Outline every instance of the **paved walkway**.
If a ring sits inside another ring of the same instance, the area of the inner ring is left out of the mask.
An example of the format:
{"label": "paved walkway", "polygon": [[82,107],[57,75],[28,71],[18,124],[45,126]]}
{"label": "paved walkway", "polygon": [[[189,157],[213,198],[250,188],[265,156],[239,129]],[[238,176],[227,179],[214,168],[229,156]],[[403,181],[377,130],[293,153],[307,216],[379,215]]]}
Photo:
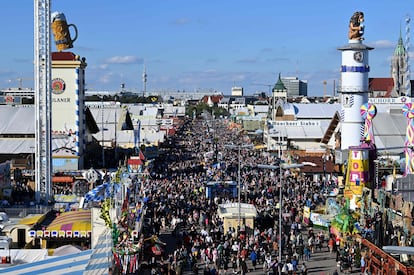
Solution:
{"label": "paved walkway", "polygon": [[[347,274],[345,273],[341,273],[336,261],[336,251],[330,254],[327,247],[326,243],[321,251],[316,250],[309,261],[306,261],[306,265],[308,268],[308,274],[331,275],[337,270],[339,274]],[[171,230],[160,231],[160,239],[167,244],[166,249],[166,255],[173,252],[176,248],[177,240],[173,234]],[[254,271],[250,260],[247,261],[249,272],[246,274],[257,275],[261,275],[265,274],[262,268],[262,264],[257,264],[256,269]],[[195,275],[191,270],[189,265],[185,265],[183,272],[183,275]],[[198,274],[204,274],[203,272],[204,264],[197,262]],[[229,268],[226,273],[218,273],[221,275],[227,275],[234,274],[232,268]],[[352,271],[347,273],[357,274],[361,272],[354,267]],[[302,232],[306,236],[307,230],[305,227]],[[150,274],[148,269],[147,271],[141,271],[145,274]],[[298,266],[300,267],[303,261],[300,260]],[[315,234],[317,234],[319,230],[314,230]]]}
{"label": "paved walkway", "polygon": [[[325,250],[321,252],[315,252],[310,261],[307,261],[306,264],[308,268],[308,274],[332,275],[336,269],[338,272],[338,274],[346,274],[340,272],[339,267],[337,267],[336,259],[336,253],[330,254],[325,247]],[[257,265],[254,271],[249,259],[248,263],[249,271],[247,274],[256,275],[261,275],[265,274],[262,269],[262,265]],[[203,274],[203,265],[198,263],[198,274]],[[356,270],[356,268],[353,268],[352,274],[360,274],[359,270]],[[188,268],[183,274],[188,275],[193,274]],[[234,274],[230,268],[225,274],[229,275]],[[302,263],[302,261],[299,261],[299,267]]]}
{"label": "paved walkway", "polygon": [[[352,272],[340,272],[340,268],[337,266],[336,257],[336,251],[330,254],[325,242],[325,245],[321,251],[318,250],[312,255],[310,260],[305,262],[308,269],[308,274],[332,275],[336,269],[339,274],[360,274],[360,271],[354,267]],[[250,260],[247,261],[249,272],[246,274],[257,275],[261,275],[265,274],[262,268],[262,264],[257,264],[256,269],[254,271]],[[167,233],[163,235],[162,239],[167,242],[167,251],[169,250],[168,248],[172,249],[175,243],[175,238],[168,232],[164,232]],[[198,268],[198,274],[203,274],[204,265],[200,262],[197,264]],[[183,274],[186,275],[190,275],[194,274],[189,267],[185,267]],[[218,273],[227,275],[234,274],[232,271],[232,268],[229,268],[226,273]],[[299,267],[301,266],[303,261],[299,261]],[[303,229],[303,233],[305,233],[307,229]],[[318,232],[314,230],[316,234]],[[296,274],[300,274],[299,272]]]}
{"label": "paved walkway", "polygon": [[[354,267],[352,271],[353,272],[341,273],[336,261],[336,251],[330,254],[328,249],[326,243],[325,244],[321,251],[317,250],[315,251],[310,260],[305,262],[308,269],[308,274],[332,275],[336,269],[339,274],[360,274],[359,270]],[[166,255],[171,252],[176,248],[176,238],[171,234],[171,230],[161,231],[160,239],[167,243],[166,250]],[[250,260],[247,261],[249,272],[246,274],[257,275],[261,275],[265,274],[262,268],[262,264],[257,264],[256,269],[254,271]],[[184,269],[183,275],[192,275],[194,274],[188,265]],[[198,274],[204,274],[203,272],[204,264],[197,262],[198,270]],[[226,273],[218,273],[221,275],[227,275],[234,274],[232,268],[229,268]],[[307,228],[304,228],[302,232],[306,236],[307,234]],[[300,260],[298,266],[300,267],[303,261]],[[319,230],[314,230],[315,234],[317,234]]]}

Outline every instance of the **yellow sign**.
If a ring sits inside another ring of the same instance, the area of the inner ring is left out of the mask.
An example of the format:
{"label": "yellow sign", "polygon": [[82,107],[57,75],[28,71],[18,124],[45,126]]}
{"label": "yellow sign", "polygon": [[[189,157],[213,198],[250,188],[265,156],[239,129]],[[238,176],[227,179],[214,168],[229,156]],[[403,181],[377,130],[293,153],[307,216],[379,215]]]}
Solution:
{"label": "yellow sign", "polygon": [[311,216],[310,209],[308,206],[304,206],[303,213],[303,220],[305,224],[309,224],[310,220],[310,214]]}
{"label": "yellow sign", "polygon": [[362,194],[363,188],[367,183],[369,179],[369,150],[365,149],[354,148],[349,150],[348,165],[346,181],[344,193],[344,197],[351,199],[354,195],[361,196]]}

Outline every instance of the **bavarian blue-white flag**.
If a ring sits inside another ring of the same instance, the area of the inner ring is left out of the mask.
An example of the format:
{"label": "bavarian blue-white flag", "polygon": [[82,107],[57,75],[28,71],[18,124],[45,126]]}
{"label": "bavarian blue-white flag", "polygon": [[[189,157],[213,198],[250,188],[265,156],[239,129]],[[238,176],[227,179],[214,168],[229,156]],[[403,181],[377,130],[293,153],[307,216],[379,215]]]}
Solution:
{"label": "bavarian blue-white flag", "polygon": [[134,135],[134,146],[136,149],[139,144],[140,140],[140,136],[141,122],[139,119],[137,122],[137,124],[133,131]]}
{"label": "bavarian blue-white flag", "polygon": [[110,194],[110,189],[109,193],[107,190],[111,188],[109,188],[110,186],[110,184],[108,183],[104,183],[96,187],[90,191],[85,195],[85,201],[100,201],[104,200],[107,196],[107,194],[111,195]]}

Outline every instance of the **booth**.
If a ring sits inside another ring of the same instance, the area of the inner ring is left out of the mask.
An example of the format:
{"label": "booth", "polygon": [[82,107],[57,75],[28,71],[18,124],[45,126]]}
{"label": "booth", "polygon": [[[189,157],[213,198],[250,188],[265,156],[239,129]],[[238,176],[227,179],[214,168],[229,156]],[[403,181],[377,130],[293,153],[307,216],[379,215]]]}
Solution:
{"label": "booth", "polygon": [[42,230],[29,230],[29,237],[34,240],[37,239],[41,240],[41,248],[52,249],[65,245],[71,244],[72,245],[77,245],[83,248],[90,248],[92,228],[91,219],[91,210],[78,210],[76,211],[71,211],[60,213],[47,227]]}
{"label": "booth", "polygon": [[227,232],[230,227],[237,229],[239,225],[244,226],[246,231],[254,229],[254,221],[257,216],[257,210],[253,204],[239,203],[228,203],[224,204],[220,204],[218,207],[218,216],[223,220],[224,232]]}

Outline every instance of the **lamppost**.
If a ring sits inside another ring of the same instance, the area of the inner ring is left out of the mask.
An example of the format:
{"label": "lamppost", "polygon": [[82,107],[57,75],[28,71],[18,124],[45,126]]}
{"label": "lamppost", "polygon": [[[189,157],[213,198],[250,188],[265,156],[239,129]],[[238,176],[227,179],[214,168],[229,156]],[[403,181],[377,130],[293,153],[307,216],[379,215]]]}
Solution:
{"label": "lamppost", "polygon": [[283,196],[282,188],[283,184],[282,179],[282,174],[283,170],[285,170],[293,168],[299,168],[305,166],[305,165],[316,166],[314,163],[308,162],[302,162],[304,163],[294,164],[287,164],[283,163],[279,165],[272,165],[258,164],[257,167],[263,169],[267,169],[274,170],[279,169],[279,230],[278,257],[278,261],[279,265],[278,269],[279,271],[279,275],[281,274],[282,251],[282,214],[283,200],[282,196]]}
{"label": "lamppost", "polygon": [[[240,172],[240,166],[241,168],[240,158],[241,150],[244,149],[249,149],[253,148],[253,144],[236,145],[232,144],[228,144],[224,145],[225,148],[233,150],[238,150],[238,181],[238,226],[240,231],[241,225],[241,182],[240,177],[241,179]],[[247,197],[247,190],[245,190],[246,195]]]}
{"label": "lamppost", "polygon": [[101,100],[101,128],[102,134],[101,138],[102,154],[102,168],[105,168],[105,158],[104,141],[104,109],[104,105],[103,101],[104,97],[103,95],[100,96]]}
{"label": "lamppost", "polygon": [[274,126],[270,126],[268,125],[272,123],[270,122],[268,122],[267,135],[267,150],[271,150],[270,146],[269,141],[272,140],[272,150],[274,147],[273,137],[277,134],[277,143],[276,143],[278,146],[278,157],[280,160],[281,156],[282,148],[283,142],[282,144],[281,130],[277,130],[272,127]]}
{"label": "lamppost", "polygon": [[321,143],[320,146],[321,148],[325,149],[325,151],[323,155],[322,154],[323,170],[322,182],[323,188],[326,188],[327,176],[327,169],[326,165],[328,160],[331,161],[332,161],[333,156],[332,151],[333,150],[329,147],[330,146],[323,143]]}

